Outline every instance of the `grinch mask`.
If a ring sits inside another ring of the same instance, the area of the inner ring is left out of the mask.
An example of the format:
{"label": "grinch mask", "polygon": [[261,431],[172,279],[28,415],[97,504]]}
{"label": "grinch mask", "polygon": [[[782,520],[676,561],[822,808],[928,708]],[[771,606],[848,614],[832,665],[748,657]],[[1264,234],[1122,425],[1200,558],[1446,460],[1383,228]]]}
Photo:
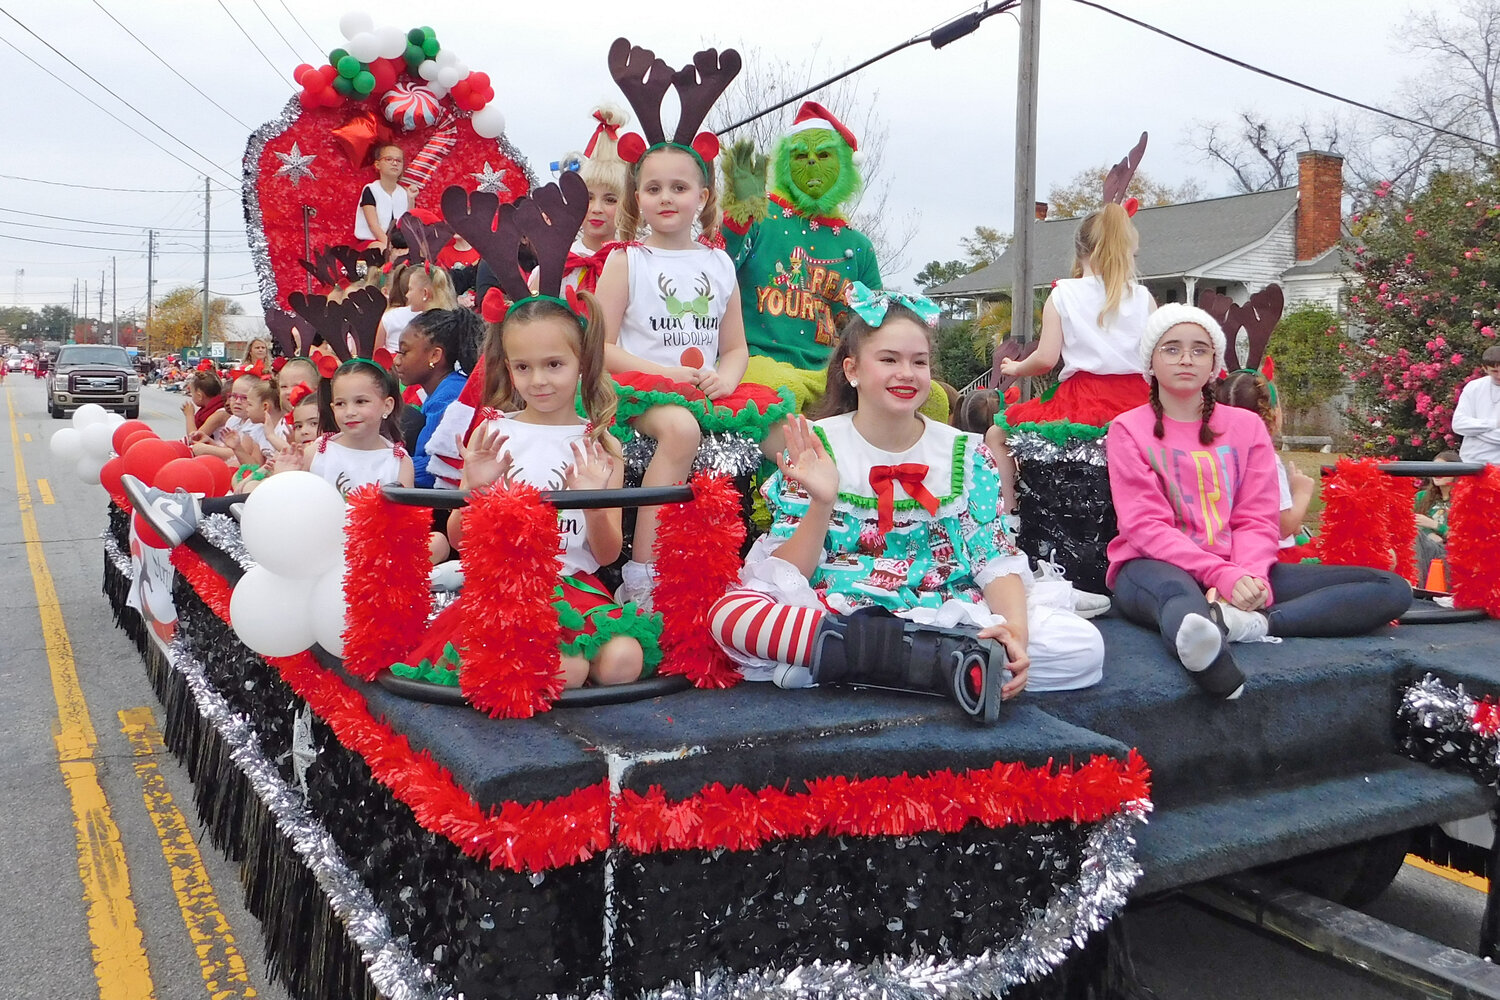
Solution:
{"label": "grinch mask", "polygon": [[779,140],[773,163],[771,185],[773,192],[784,198],[803,214],[832,216],[838,214],[839,206],[853,195],[861,183],[849,145],[832,129],[805,129]]}

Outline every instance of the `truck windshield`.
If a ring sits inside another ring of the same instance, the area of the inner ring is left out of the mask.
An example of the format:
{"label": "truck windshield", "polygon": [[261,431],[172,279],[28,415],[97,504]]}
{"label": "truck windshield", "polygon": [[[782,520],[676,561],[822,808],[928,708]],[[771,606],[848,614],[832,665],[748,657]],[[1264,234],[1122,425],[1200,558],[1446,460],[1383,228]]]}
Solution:
{"label": "truck windshield", "polygon": [[65,348],[59,355],[57,361],[57,365],[110,365],[122,367],[130,367],[129,355],[123,348],[103,346],[78,346]]}

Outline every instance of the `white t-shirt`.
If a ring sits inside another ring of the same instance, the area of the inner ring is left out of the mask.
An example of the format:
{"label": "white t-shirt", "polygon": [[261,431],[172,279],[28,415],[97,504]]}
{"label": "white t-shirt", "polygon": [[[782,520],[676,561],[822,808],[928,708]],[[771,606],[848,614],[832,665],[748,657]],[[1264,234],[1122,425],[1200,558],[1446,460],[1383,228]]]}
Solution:
{"label": "white t-shirt", "polygon": [[357,487],[369,484],[393,485],[398,483],[405,450],[400,446],[386,441],[386,447],[373,450],[352,449],[333,441],[333,434],[323,434],[317,441],[310,471],[336,487],[344,497]]}
{"label": "white t-shirt", "polygon": [[1500,464],[1500,387],[1486,374],[1465,384],[1460,392],[1452,421],[1452,431],[1462,437],[1459,453],[1462,461],[1495,464]]}
{"label": "white t-shirt", "polygon": [[[1293,505],[1293,499],[1290,491],[1288,474],[1284,462],[1278,459],[1276,465],[1278,481],[1279,511],[1289,510]],[[1296,543],[1295,535],[1281,537],[1277,548],[1284,549],[1294,547]]]}
{"label": "white t-shirt", "polygon": [[[511,456],[513,478],[542,490],[560,490],[564,488],[564,471],[574,460],[572,445],[583,438],[586,426],[581,423],[565,425],[540,425],[500,416],[487,422],[490,427],[508,435],[501,452]],[[589,549],[584,512],[580,510],[558,510],[558,517],[561,535],[558,557],[561,575],[597,572],[601,565]]]}
{"label": "white t-shirt", "polygon": [[394,355],[399,352],[399,341],[402,333],[416,315],[416,311],[406,306],[400,306],[387,309],[382,318],[381,322],[384,329],[384,347]]}
{"label": "white t-shirt", "polygon": [[400,183],[393,192],[387,193],[377,179],[364,186],[356,211],[354,225],[354,236],[360,240],[372,240],[376,238],[365,217],[363,210],[364,206],[373,202],[377,217],[384,231],[389,235],[394,225],[409,209],[409,193]]}
{"label": "white t-shirt", "polygon": [[1097,320],[1106,298],[1104,281],[1096,275],[1087,275],[1081,278],[1059,279],[1050,297],[1061,319],[1063,334],[1062,358],[1064,363],[1060,378],[1065,380],[1080,370],[1102,375],[1143,374],[1138,354],[1138,345],[1152,307],[1150,294],[1142,285],[1135,284],[1128,287],[1114,311],[1107,315],[1103,328]]}
{"label": "white t-shirt", "polygon": [[702,354],[702,362],[688,367],[716,367],[719,353],[719,325],[737,285],[734,263],[723,251],[699,246],[684,250],[664,250],[634,244],[626,248],[629,270],[629,301],[618,338],[619,346],[634,356],[665,366],[684,365],[683,352],[694,347]]}

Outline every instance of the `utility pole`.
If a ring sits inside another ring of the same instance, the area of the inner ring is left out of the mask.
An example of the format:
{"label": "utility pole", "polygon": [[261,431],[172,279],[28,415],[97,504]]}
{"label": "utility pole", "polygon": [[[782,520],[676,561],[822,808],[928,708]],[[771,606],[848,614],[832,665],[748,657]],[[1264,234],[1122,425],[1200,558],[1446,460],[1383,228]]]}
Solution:
{"label": "utility pole", "polygon": [[[1035,172],[1040,13],[1041,0],[1021,0],[1016,117],[1013,236],[1010,248],[1014,268],[1012,286],[1012,335],[1019,333],[1019,342],[1028,343],[1033,337],[1033,283],[1031,233],[1035,218]],[[1023,398],[1029,398],[1030,382],[1029,378],[1023,390]]]}
{"label": "utility pole", "polygon": [[98,307],[96,327],[97,334],[97,326],[103,324],[103,310],[105,287],[105,271],[101,268],[101,279],[98,292]]}
{"label": "utility pole", "polygon": [[204,203],[205,207],[204,224],[204,256],[203,297],[201,327],[201,338],[203,354],[209,355],[209,285],[210,251],[209,235],[211,203],[210,184],[209,177],[204,177]]}
{"label": "utility pole", "polygon": [[117,286],[117,257],[111,256],[111,285],[112,337],[110,343],[118,345],[120,341],[118,319]]}
{"label": "utility pole", "polygon": [[148,358],[150,355],[150,331],[152,319],[152,300],[154,281],[154,230],[148,230],[148,267],[147,290],[147,317],[144,337],[145,341],[145,352]]}

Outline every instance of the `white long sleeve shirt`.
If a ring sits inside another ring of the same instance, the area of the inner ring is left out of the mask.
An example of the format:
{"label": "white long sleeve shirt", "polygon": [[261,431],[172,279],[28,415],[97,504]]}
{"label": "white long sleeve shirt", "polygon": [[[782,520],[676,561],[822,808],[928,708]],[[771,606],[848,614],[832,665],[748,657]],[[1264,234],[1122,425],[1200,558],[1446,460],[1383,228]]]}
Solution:
{"label": "white long sleeve shirt", "polygon": [[1500,384],[1486,374],[1469,382],[1461,390],[1452,421],[1452,431],[1463,438],[1459,451],[1462,461],[1500,464]]}

